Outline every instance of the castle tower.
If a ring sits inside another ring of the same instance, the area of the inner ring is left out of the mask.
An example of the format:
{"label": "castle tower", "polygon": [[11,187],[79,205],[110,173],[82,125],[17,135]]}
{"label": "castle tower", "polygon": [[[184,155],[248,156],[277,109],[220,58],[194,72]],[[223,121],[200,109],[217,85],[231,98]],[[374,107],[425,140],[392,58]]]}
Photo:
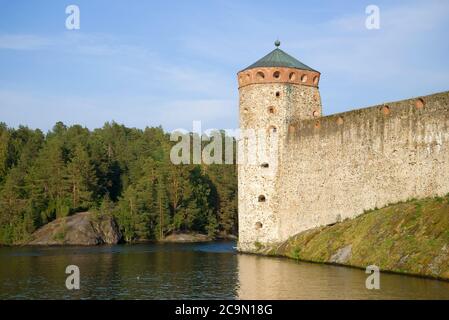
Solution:
{"label": "castle tower", "polygon": [[[318,88],[320,73],[306,65],[279,49],[280,42],[276,41],[274,50],[264,57],[238,73],[240,108],[239,112],[240,128],[243,133],[239,142],[239,156],[244,153],[245,157],[239,160],[238,174],[239,228],[239,250],[246,251],[257,249],[265,244],[278,242],[282,233],[283,223],[279,208],[283,195],[278,193],[278,185],[283,182],[278,180],[278,164],[282,162],[282,152],[285,147],[291,121],[320,117],[322,112],[320,95]],[[253,130],[256,134],[256,138],[250,134]]]}

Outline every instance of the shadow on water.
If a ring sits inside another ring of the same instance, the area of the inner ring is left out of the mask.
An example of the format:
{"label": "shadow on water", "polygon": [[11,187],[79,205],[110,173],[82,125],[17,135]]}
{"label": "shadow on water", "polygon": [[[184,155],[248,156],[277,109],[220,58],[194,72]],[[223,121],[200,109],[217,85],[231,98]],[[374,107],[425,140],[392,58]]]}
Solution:
{"label": "shadow on water", "polygon": [[[281,258],[273,258],[235,253],[233,241],[195,244],[149,244],[85,247],[24,247],[0,248],[0,299],[214,299],[396,299],[400,298],[419,299],[449,299],[449,283],[399,275],[381,274],[381,290],[366,290],[365,285],[366,275],[363,270],[325,265],[303,263]],[[66,275],[65,268],[71,264],[79,266],[81,275],[81,290],[68,291],[65,286]]]}

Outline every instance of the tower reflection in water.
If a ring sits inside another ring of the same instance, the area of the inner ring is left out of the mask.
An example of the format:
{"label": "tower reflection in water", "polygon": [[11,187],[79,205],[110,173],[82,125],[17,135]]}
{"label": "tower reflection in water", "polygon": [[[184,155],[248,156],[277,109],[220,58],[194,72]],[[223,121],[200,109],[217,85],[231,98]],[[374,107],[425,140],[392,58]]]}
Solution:
{"label": "tower reflection in water", "polygon": [[238,278],[237,299],[357,299],[449,299],[449,283],[445,282],[395,274],[387,274],[381,273],[381,288],[377,290],[368,290],[365,285],[366,278],[369,276],[364,270],[352,268],[302,262],[281,258],[274,258],[243,254],[237,254]]}

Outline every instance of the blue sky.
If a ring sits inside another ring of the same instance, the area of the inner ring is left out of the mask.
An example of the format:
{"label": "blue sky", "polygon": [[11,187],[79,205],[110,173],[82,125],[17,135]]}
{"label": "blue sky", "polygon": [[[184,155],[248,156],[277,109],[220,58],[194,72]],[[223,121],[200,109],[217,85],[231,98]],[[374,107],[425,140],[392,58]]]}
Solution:
{"label": "blue sky", "polygon": [[[162,125],[167,131],[177,128],[191,129],[193,120],[201,120],[204,128],[237,128],[238,97],[236,73],[271,51],[276,37],[282,41],[281,48],[301,61],[322,73],[320,84],[324,115],[380,103],[449,90],[449,1],[252,1],[236,0],[214,1],[197,0],[185,1],[107,1],[101,0],[65,1],[59,0],[23,1],[0,0],[0,121],[12,126],[22,124],[48,131],[59,120],[69,124],[79,123],[90,128],[101,127],[104,122],[113,120],[134,127]],[[71,4],[79,5],[81,15],[81,30],[67,30],[65,7]],[[366,8],[370,3],[380,7],[380,30],[365,29]]]}

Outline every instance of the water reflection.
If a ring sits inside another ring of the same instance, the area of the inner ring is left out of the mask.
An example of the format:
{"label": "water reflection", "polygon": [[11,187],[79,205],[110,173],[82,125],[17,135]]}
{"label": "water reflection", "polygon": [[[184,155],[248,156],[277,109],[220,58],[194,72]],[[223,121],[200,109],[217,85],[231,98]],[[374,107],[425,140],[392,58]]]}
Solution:
{"label": "water reflection", "polygon": [[250,255],[238,255],[239,283],[238,298],[243,299],[449,299],[449,283],[445,282],[392,274],[381,273],[381,290],[368,290],[365,286],[366,275],[363,270],[350,268],[301,262],[280,258],[269,258]]}
{"label": "water reflection", "polygon": [[[217,244],[167,245],[154,244],[102,247],[50,247],[0,248],[0,299],[21,299],[25,298],[40,299],[188,299],[230,299],[236,296],[237,268],[237,260],[230,243]],[[81,289],[77,291],[70,291],[65,288],[65,268],[71,264],[80,267]]]}
{"label": "water reflection", "polygon": [[[151,244],[90,247],[44,247],[0,248],[0,299],[213,299],[388,299],[403,298],[420,299],[424,298],[449,299],[449,283],[404,276],[381,274],[381,290],[367,290],[364,285],[367,276],[362,270],[298,262],[286,259],[261,257],[252,255],[236,254],[233,249],[234,243],[223,242],[203,244]],[[70,264],[79,266],[81,274],[81,289],[77,291],[70,291],[65,288],[65,267]]]}

